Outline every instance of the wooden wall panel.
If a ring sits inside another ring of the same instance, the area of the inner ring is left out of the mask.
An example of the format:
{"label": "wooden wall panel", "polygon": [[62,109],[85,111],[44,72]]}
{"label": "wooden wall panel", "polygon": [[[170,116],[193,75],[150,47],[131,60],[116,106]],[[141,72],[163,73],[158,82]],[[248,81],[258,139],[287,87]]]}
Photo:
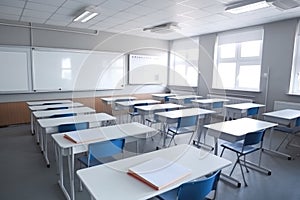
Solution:
{"label": "wooden wall panel", "polygon": [[27,102],[12,102],[8,103],[0,103],[0,126],[3,126],[16,124],[29,123],[30,121],[30,112],[26,103]]}
{"label": "wooden wall panel", "polygon": [[[26,102],[11,102],[7,103],[0,103],[0,126],[4,126],[17,124],[30,123],[30,111]],[[87,97],[83,98],[76,98],[70,99],[75,102],[79,102],[85,105],[86,106],[93,108],[98,112],[104,112],[110,114],[112,114],[112,110],[110,105],[105,104],[101,99],[103,97]],[[151,94],[134,94],[136,95],[131,95],[137,97],[137,99],[150,99],[152,98]],[[127,96],[129,95],[125,95],[123,96]]]}

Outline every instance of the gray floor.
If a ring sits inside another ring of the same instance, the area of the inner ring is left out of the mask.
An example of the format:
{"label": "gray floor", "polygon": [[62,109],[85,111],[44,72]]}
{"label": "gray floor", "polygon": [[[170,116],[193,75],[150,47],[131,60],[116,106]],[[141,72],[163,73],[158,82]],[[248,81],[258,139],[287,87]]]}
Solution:
{"label": "gray floor", "polygon": [[[65,199],[57,183],[58,177],[54,163],[50,168],[47,168],[39,148],[36,144],[34,137],[30,134],[30,125],[19,125],[0,128],[0,157],[1,161],[0,168],[1,177],[0,198],[2,200],[32,199],[55,200],[53,199],[61,200]],[[252,170],[245,175],[249,186],[245,187],[237,188],[227,183],[220,181],[217,195],[217,199],[222,200],[243,199],[247,200],[260,199],[270,199],[275,200],[279,199],[292,200],[300,200],[300,156],[299,158],[300,149],[282,148],[280,150],[292,154],[294,160],[289,160],[279,157],[263,153],[262,165],[272,170],[272,175],[269,176]],[[86,189],[82,192],[78,192],[78,181],[76,178],[76,200],[90,199]],[[147,151],[154,150],[155,145],[152,140],[148,140],[145,146]],[[278,143],[284,134],[276,131],[274,143]],[[233,160],[235,155],[226,151],[224,157]],[[241,176],[239,168],[234,172],[233,176],[241,180]],[[177,138],[177,143],[186,142],[186,138]],[[256,160],[257,155],[252,155],[250,159]],[[130,150],[135,144],[126,146]],[[229,172],[230,167],[222,172]],[[268,135],[267,133],[265,142],[268,142]],[[53,161],[53,155],[49,158]]]}

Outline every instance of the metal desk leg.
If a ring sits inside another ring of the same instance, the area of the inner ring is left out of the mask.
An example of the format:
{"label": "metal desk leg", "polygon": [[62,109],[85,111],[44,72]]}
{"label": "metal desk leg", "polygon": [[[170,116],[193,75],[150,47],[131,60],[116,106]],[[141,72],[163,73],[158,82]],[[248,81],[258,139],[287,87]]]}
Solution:
{"label": "metal desk leg", "polygon": [[34,134],[34,130],[33,117],[33,113],[31,111],[31,132],[33,136]]}
{"label": "metal desk leg", "polygon": [[59,172],[59,179],[58,183],[65,196],[68,199],[66,200],[71,200],[71,199],[64,185],[64,177],[63,173],[64,175],[63,168],[63,149],[61,148],[59,148],[58,152],[58,156]]}
{"label": "metal desk leg", "polygon": [[292,159],[290,155],[280,152],[276,150],[272,150],[271,147],[272,149],[272,139],[274,128],[271,128],[270,133],[269,147],[268,148],[264,148],[262,149],[263,151],[264,152],[277,155],[280,156],[285,157],[289,160],[291,160]]}
{"label": "metal desk leg", "polygon": [[70,152],[68,156],[68,161],[69,173],[70,183],[71,195],[71,199],[74,200],[75,200],[75,193],[74,178],[75,174],[74,176],[74,156],[75,158],[73,151],[72,147],[71,149],[70,147]]}
{"label": "metal desk leg", "polygon": [[48,147],[47,134],[45,129],[43,129],[42,134],[43,141],[44,147],[43,145],[44,149],[43,154],[48,168],[50,167],[50,163],[48,157]]}

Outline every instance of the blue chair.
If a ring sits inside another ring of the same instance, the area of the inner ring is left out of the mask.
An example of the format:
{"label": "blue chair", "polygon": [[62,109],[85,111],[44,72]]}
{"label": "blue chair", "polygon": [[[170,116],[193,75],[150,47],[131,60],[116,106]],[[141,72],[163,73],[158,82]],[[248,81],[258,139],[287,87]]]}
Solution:
{"label": "blue chair", "polygon": [[[293,147],[300,148],[300,146],[296,144],[292,144],[292,142],[295,138],[297,135],[299,138],[299,135],[297,134],[300,130],[299,131],[300,123],[300,117],[298,117],[295,122],[295,126],[296,127],[292,128],[286,126],[282,126],[280,125],[276,127],[275,128],[275,129],[280,131],[288,133],[286,135],[277,147],[276,149],[277,151],[286,140],[288,141],[286,145],[286,147],[289,146]],[[292,138],[290,140],[289,138],[292,134]]]}
{"label": "blue chair", "polygon": [[58,131],[59,133],[72,131],[79,130],[88,129],[88,124],[87,122],[83,122],[81,123],[77,123],[63,124],[58,126]]}
{"label": "blue chair", "polygon": [[172,137],[171,138],[171,139],[168,146],[170,146],[171,142],[174,140],[175,145],[176,145],[175,138],[176,135],[188,133],[193,133],[190,139],[189,143],[190,143],[194,135],[195,130],[197,125],[198,117],[199,116],[190,116],[188,117],[184,117],[178,118],[176,126],[169,126],[168,130],[167,131],[167,135]]}
{"label": "blue chair", "polygon": [[259,111],[259,107],[254,107],[256,108],[251,108],[247,110],[247,117],[250,117],[257,116]]}
{"label": "blue chair", "polygon": [[223,107],[223,102],[214,102],[212,105],[212,109],[224,108]]}
{"label": "blue chair", "polygon": [[88,149],[88,155],[86,156],[79,157],[78,160],[87,167],[88,167],[99,165],[104,163],[100,160],[103,159],[122,153],[124,148],[125,143],[125,139],[123,138],[121,139],[115,139],[113,140],[100,142],[94,143],[89,144]]}
{"label": "blue chair", "polygon": [[56,107],[54,108],[48,108],[45,110],[57,110],[64,109],[68,109],[68,107]]}
{"label": "blue chair", "polygon": [[145,106],[149,104],[147,103],[137,103],[139,104],[135,104],[132,112],[129,112],[130,120],[131,121],[133,121],[134,117],[136,117],[140,115],[137,111],[136,105],[137,106]]}
{"label": "blue chair", "polygon": [[49,117],[51,118],[59,118],[64,117],[75,116],[75,113],[68,113],[64,114],[56,114]]}
{"label": "blue chair", "polygon": [[220,174],[220,170],[207,177],[198,179],[185,183],[184,183],[177,188],[164,193],[158,196],[159,199],[164,200],[202,200],[206,199],[206,197],[212,190],[216,189],[216,186],[218,182]]}
{"label": "blue chair", "polygon": [[[246,155],[262,149],[263,141],[265,130],[260,130],[260,131],[248,133],[245,137],[243,141],[240,141],[232,143],[224,143],[221,145],[223,149],[220,156],[222,157],[223,154],[225,149],[231,150],[232,151],[236,153],[237,157],[237,158],[231,171],[229,175],[231,176],[237,164],[239,163],[242,174],[243,180],[245,184],[246,187],[247,185],[245,178],[244,173],[240,159],[243,157],[244,161],[243,163],[245,167],[247,172],[249,172],[249,171],[246,165]],[[258,146],[256,145],[261,144]]]}
{"label": "blue chair", "polygon": [[164,99],[164,103],[170,102],[168,101],[170,100],[169,96],[165,96]]}

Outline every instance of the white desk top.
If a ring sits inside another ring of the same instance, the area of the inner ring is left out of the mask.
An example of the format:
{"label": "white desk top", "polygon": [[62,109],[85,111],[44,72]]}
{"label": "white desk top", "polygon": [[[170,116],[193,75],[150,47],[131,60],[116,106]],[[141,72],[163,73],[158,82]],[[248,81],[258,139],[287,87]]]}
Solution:
{"label": "white desk top", "polygon": [[214,123],[215,124],[204,125],[204,127],[222,133],[224,133],[238,137],[246,135],[248,133],[270,128],[277,126],[279,124],[259,120],[248,118],[242,118],[238,119],[229,121]]}
{"label": "white desk top", "polygon": [[87,122],[92,122],[107,121],[111,121],[116,120],[116,118],[108,114],[104,113],[97,113],[93,114],[90,114],[73,116],[60,118],[49,118],[39,119],[37,120],[41,127],[44,128],[55,127],[62,124],[76,123]]}
{"label": "white desk top", "polygon": [[215,111],[209,110],[198,108],[187,108],[189,109],[173,110],[175,111],[161,112],[156,113],[154,114],[160,117],[172,119],[176,119],[181,117],[185,117],[199,115],[203,115],[215,113]]}
{"label": "white desk top", "polygon": [[201,99],[193,100],[191,101],[197,103],[202,104],[210,104],[220,102],[226,102],[230,100],[226,99],[221,99],[216,98],[212,99]]}
{"label": "white desk top", "polygon": [[43,101],[33,101],[27,102],[28,106],[45,105],[43,104],[51,103],[55,104],[68,103],[72,103],[72,101],[70,100],[47,100]]}
{"label": "white desk top", "polygon": [[197,99],[198,98],[202,98],[202,96],[192,95],[176,95],[178,96],[173,96],[169,97],[169,99],[176,100],[183,100],[189,98],[193,98]]}
{"label": "white desk top", "polygon": [[[219,157],[200,149],[185,144],[183,145],[179,145],[168,148],[139,155],[94,167],[82,169],[76,172],[89,192],[95,199],[124,200],[144,200],[152,197],[177,187],[183,183],[208,174],[212,172],[228,166],[232,163],[224,158]],[[191,169],[192,173],[183,179],[161,190],[156,190],[127,174],[128,168],[157,157],[160,157],[166,159],[171,160],[187,168]]]}
{"label": "white desk top", "polygon": [[172,93],[162,93],[158,94],[152,94],[153,97],[163,98],[166,97],[176,96],[176,94]]}
{"label": "white desk top", "polygon": [[264,116],[279,118],[284,119],[290,120],[300,117],[300,110],[290,109],[282,109],[284,110],[280,110],[271,112],[263,113]]}
{"label": "white desk top", "polygon": [[129,96],[115,96],[113,97],[107,97],[101,98],[103,101],[109,104],[113,102],[127,100],[135,100],[136,98],[137,97]]}
{"label": "white desk top", "polygon": [[[80,130],[69,132],[68,133],[76,132],[78,135],[91,133],[98,132],[101,139],[94,141],[86,142],[85,145],[92,143],[120,138],[131,137],[135,136],[136,137],[139,135],[149,133],[153,133],[153,134],[158,131],[157,130],[148,126],[135,122],[130,123],[122,124],[96,128]],[[64,149],[72,147],[79,146],[83,145],[83,143],[79,143],[79,144],[72,142],[64,137],[64,133],[58,133],[56,134],[52,134],[52,136],[55,141],[60,147]]]}
{"label": "white desk top", "polygon": [[262,104],[250,103],[238,103],[240,104],[236,104],[224,105],[224,107],[234,109],[242,110],[258,107],[262,107],[266,106]]}
{"label": "white desk top", "polygon": [[138,110],[141,110],[147,112],[153,111],[160,110],[170,109],[183,108],[184,106],[178,104],[170,103],[166,103],[164,104],[156,104],[144,106],[138,106],[134,107]]}
{"label": "white desk top", "polygon": [[48,109],[49,108],[53,108],[68,107],[79,107],[84,106],[83,104],[75,102],[76,103],[67,103],[59,104],[45,105],[29,106],[29,108],[31,111],[44,110]]}
{"label": "white desk top", "polygon": [[138,100],[128,101],[116,102],[116,104],[122,106],[126,107],[130,107],[140,103],[156,104],[161,103],[160,101],[151,99],[147,99],[145,100]]}
{"label": "white desk top", "polygon": [[91,113],[96,112],[95,109],[94,109],[87,107],[74,107],[72,108],[65,109],[51,110],[46,110],[34,111],[33,114],[35,118],[45,118],[50,117],[54,115],[61,114],[74,113],[78,114],[83,113]]}

